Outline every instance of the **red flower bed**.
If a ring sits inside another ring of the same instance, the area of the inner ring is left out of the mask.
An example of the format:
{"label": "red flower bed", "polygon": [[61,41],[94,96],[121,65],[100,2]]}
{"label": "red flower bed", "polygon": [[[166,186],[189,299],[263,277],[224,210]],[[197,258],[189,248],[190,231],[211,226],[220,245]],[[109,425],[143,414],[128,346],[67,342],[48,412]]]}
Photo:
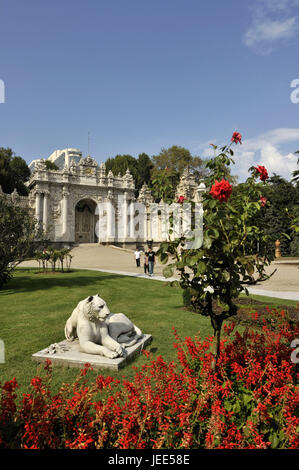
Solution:
{"label": "red flower bed", "polygon": [[210,349],[213,338],[186,338],[182,342],[175,332],[178,364],[165,362],[161,356],[153,360],[147,351],[148,363],[138,370],[133,381],[119,381],[109,377],[98,376],[92,385],[88,385],[88,365],[82,371],[73,385],[63,385],[56,395],[51,394],[51,362],[47,363],[42,377],[35,377],[31,380],[30,391],[17,401],[15,378],[1,386],[0,419],[0,448],[74,448],[78,449],[93,448],[245,448],[298,448],[296,430],[299,420],[294,413],[299,404],[295,367],[290,358],[291,352],[290,343],[299,333],[285,318],[283,313],[271,312],[276,315],[275,328],[265,325],[260,331],[247,329],[241,334],[234,331],[234,325],[225,326],[226,337],[221,344],[221,353],[216,374],[211,372],[212,357]]}

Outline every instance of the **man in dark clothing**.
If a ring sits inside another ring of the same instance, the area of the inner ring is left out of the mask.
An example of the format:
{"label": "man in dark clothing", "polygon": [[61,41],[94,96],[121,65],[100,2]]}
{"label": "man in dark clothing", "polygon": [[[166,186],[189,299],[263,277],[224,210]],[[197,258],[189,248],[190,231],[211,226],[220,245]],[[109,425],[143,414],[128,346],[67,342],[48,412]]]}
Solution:
{"label": "man in dark clothing", "polygon": [[148,251],[145,254],[148,262],[148,266],[149,276],[152,276],[154,271],[155,257],[155,253],[152,249],[151,246]]}

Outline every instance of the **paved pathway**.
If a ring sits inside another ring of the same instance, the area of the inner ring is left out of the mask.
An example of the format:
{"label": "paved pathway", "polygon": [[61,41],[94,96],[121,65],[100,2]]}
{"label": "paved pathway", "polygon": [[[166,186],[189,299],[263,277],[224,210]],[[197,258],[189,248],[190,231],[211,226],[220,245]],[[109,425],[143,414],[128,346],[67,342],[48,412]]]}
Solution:
{"label": "paved pathway", "polygon": [[[72,267],[83,269],[89,269],[98,271],[107,272],[162,281],[167,281],[176,279],[176,277],[169,279],[164,278],[162,274],[163,266],[158,263],[155,266],[155,273],[153,277],[144,274],[143,265],[143,257],[141,260],[141,267],[137,268],[134,257],[133,250],[126,250],[114,247],[90,244],[76,246],[72,251],[73,256]],[[270,279],[252,287],[248,287],[249,292],[253,294],[262,295],[284,299],[299,300],[299,259],[283,260],[273,262],[270,267],[266,269],[269,274],[276,269],[276,271]],[[37,266],[37,261],[26,261],[19,266]]]}

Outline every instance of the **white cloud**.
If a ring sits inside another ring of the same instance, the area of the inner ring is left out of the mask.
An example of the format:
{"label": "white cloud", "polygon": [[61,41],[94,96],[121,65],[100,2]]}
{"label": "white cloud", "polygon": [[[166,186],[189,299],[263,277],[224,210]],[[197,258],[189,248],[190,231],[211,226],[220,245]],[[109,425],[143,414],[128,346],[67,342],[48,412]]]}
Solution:
{"label": "white cloud", "polygon": [[269,54],[278,43],[285,42],[295,37],[299,33],[298,12],[295,8],[299,6],[299,0],[257,0],[251,5],[252,15],[252,23],[244,34],[243,39],[245,45],[250,48],[261,54]]}
{"label": "white cloud", "polygon": [[244,40],[245,44],[249,47],[253,47],[261,43],[271,43],[278,40],[289,39],[293,37],[297,34],[298,28],[298,24],[296,18],[292,17],[283,21],[276,20],[272,20],[256,21],[249,29],[244,36]]}
{"label": "white cloud", "polygon": [[295,7],[299,5],[299,0],[258,0],[260,7],[274,11],[284,11],[290,8]]}
{"label": "white cloud", "polygon": [[277,128],[252,139],[244,140],[242,146],[235,149],[236,172],[239,176],[241,181],[249,177],[248,170],[250,166],[262,165],[266,167],[270,176],[275,173],[289,180],[292,176],[292,172],[298,168],[297,162],[298,156],[291,152],[281,149],[281,145],[290,144],[295,151],[299,149],[299,129],[293,128]]}
{"label": "white cloud", "polygon": [[[261,134],[254,138],[243,140],[242,145],[233,145],[235,165],[232,165],[231,172],[239,177],[238,182],[245,181],[250,175],[248,170],[251,166],[262,165],[266,167],[270,176],[277,174],[288,180],[292,178],[292,172],[298,168],[297,160],[298,156],[294,152],[299,149],[299,128],[277,128]],[[198,150],[201,147],[200,156],[204,158],[212,158],[214,154],[213,148],[207,143],[198,146]],[[292,152],[283,148],[285,146],[291,147]],[[221,142],[220,146],[224,145]]]}

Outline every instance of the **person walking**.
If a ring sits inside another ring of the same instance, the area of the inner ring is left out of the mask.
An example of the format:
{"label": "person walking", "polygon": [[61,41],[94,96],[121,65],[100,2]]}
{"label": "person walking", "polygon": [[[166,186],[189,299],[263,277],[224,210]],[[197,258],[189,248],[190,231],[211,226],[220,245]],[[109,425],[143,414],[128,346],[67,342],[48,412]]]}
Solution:
{"label": "person walking", "polygon": [[147,253],[146,251],[146,255],[148,262],[148,270],[149,276],[152,276],[154,272],[155,257],[155,253],[152,249],[151,246],[148,251]]}
{"label": "person walking", "polygon": [[136,265],[138,267],[140,267],[140,261],[141,253],[139,249],[137,247],[134,254],[135,255]]}
{"label": "person walking", "polygon": [[147,253],[144,253],[144,274],[147,274],[148,272],[148,260]]}

